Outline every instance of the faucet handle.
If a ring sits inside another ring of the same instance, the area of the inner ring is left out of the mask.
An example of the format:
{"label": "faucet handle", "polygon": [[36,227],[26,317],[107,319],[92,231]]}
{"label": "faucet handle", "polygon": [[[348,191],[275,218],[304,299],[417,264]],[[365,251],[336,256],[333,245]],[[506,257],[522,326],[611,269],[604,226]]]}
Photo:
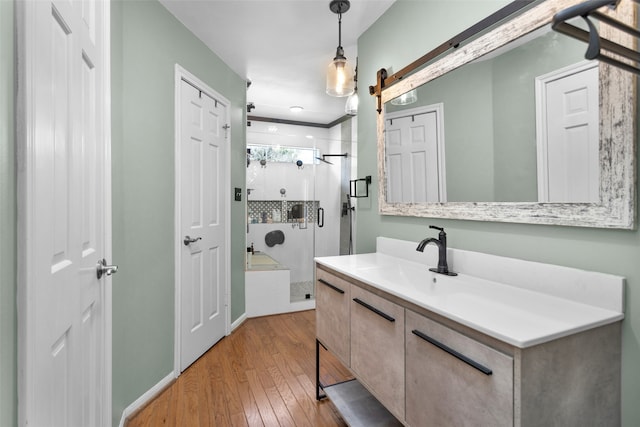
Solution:
{"label": "faucet handle", "polygon": [[439,230],[439,233],[438,237],[446,246],[446,233],[444,230],[444,228],[432,225],[430,225],[429,228]]}

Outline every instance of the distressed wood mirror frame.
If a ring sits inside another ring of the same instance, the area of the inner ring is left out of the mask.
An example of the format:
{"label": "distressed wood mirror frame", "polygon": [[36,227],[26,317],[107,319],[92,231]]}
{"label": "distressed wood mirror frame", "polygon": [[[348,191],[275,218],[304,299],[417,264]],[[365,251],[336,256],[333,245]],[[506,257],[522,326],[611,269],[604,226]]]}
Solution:
{"label": "distressed wood mirror frame", "polygon": [[[635,229],[636,203],[636,95],[637,77],[631,73],[600,62],[599,66],[600,94],[600,203],[482,202],[408,203],[386,203],[386,192],[384,112],[378,114],[377,122],[378,194],[380,215],[391,215],[539,224],[626,229]],[[496,28],[392,85],[385,87],[379,83],[379,101],[383,104],[397,97],[541,27],[549,24],[556,13],[585,0],[546,0],[502,24]],[[604,12],[621,21],[630,24],[636,24],[636,7],[631,0],[621,0],[616,9]],[[635,48],[635,41],[625,33],[607,26],[601,26],[600,37]]]}

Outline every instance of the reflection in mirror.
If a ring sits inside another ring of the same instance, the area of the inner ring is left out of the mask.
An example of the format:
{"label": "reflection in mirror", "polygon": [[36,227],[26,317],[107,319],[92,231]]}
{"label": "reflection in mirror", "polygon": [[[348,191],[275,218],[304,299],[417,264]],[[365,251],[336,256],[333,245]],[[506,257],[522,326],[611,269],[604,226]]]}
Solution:
{"label": "reflection in mirror", "polygon": [[600,165],[599,160],[599,68],[596,62],[583,61],[551,72],[536,78],[536,123],[537,179],[538,201],[555,203],[560,202],[591,203],[599,202]]}
{"label": "reflection in mirror", "polygon": [[[549,24],[554,13],[580,0],[547,0],[421,69],[382,91],[384,110],[378,119],[379,205],[382,214],[621,228],[633,228],[635,219],[635,126],[636,78],[629,73],[598,62],[584,60],[585,44],[552,31]],[[615,14],[636,22],[635,5],[621,3]],[[627,43],[629,38],[602,25],[601,36]],[[415,92],[415,103],[396,102]]]}
{"label": "reflection in mirror", "polygon": [[387,174],[387,201],[395,203],[400,202],[410,203],[433,202],[443,202],[447,201],[446,192],[446,170],[445,162],[443,102],[432,105],[426,105],[387,113],[385,125],[385,162]]}
{"label": "reflection in mirror", "polygon": [[[495,54],[486,55],[416,89],[417,101],[409,105],[392,105],[399,97],[385,104],[387,202],[529,202],[542,201],[565,202],[594,202],[598,200],[598,86],[597,63],[592,61],[586,74],[569,71],[582,62],[583,43],[551,31],[547,27],[527,42]],[[541,93],[536,97],[536,83],[540,78],[546,81]],[[544,135],[552,135],[542,149],[537,142]],[[545,168],[538,164],[538,158],[545,159],[550,155]],[[590,193],[582,188],[585,182],[591,182]],[[544,104],[536,108],[537,99],[543,95]],[[582,158],[588,159],[590,167],[584,167]],[[568,110],[561,108],[566,98]]]}

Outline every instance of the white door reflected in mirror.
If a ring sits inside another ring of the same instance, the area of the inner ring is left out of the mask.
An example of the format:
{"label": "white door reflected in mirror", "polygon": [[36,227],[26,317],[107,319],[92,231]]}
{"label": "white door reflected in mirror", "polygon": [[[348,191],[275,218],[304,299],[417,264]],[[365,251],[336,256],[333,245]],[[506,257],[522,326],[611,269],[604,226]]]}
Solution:
{"label": "white door reflected in mirror", "polygon": [[599,197],[600,168],[599,159],[599,107],[598,64],[593,62],[582,62],[536,78],[536,106],[538,169],[538,196],[540,202],[567,202],[582,203],[587,202],[598,203]]}
{"label": "white door reflected in mirror", "polygon": [[446,202],[446,179],[444,155],[445,156],[443,103],[419,107],[387,114],[385,126],[387,181],[387,202],[422,203]]}

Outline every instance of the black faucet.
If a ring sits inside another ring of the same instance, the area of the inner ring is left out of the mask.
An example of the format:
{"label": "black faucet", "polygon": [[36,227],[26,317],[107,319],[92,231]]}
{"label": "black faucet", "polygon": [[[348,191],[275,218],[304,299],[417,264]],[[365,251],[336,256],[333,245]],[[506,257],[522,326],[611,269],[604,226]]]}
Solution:
{"label": "black faucet", "polygon": [[418,245],[416,249],[418,251],[423,252],[425,247],[430,243],[434,243],[438,246],[439,254],[438,263],[437,268],[430,268],[429,270],[434,272],[451,276],[456,276],[457,274],[448,270],[447,255],[446,234],[443,228],[430,225],[428,228],[440,230],[439,234],[438,239],[432,238],[427,238],[421,241]]}

